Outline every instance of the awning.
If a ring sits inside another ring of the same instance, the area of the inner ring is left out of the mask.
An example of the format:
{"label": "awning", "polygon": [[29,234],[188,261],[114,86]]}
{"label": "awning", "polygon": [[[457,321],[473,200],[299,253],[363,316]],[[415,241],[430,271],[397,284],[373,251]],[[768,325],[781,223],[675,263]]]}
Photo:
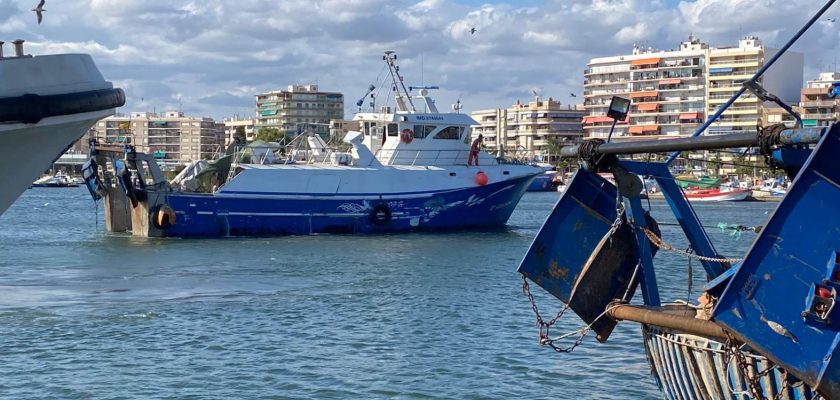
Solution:
{"label": "awning", "polygon": [[612,119],[606,116],[588,116],[583,118],[583,123],[586,124],[599,123],[610,122],[614,121]]}
{"label": "awning", "polygon": [[669,79],[665,80],[660,80],[659,83],[661,85],[668,85],[679,84],[681,83],[681,79]]}
{"label": "awning", "polygon": [[643,128],[643,132],[654,132],[659,131],[659,126],[657,125],[644,125]]}
{"label": "awning", "polygon": [[262,110],[258,113],[262,116],[266,116],[275,115],[277,114],[277,110]]}
{"label": "awning", "polygon": [[634,92],[630,94],[630,97],[633,98],[655,97],[659,96],[657,91],[644,91],[642,92]]}
{"label": "awning", "polygon": [[645,103],[643,104],[639,104],[637,105],[637,109],[641,111],[658,111],[659,104],[655,103]]}
{"label": "awning", "polygon": [[635,60],[631,61],[631,66],[652,65],[658,65],[661,59],[659,58],[649,58],[647,59],[643,59]]}
{"label": "awning", "polygon": [[733,71],[733,68],[725,67],[723,68],[710,68],[709,71],[711,73],[728,73]]}
{"label": "awning", "polygon": [[636,126],[630,126],[628,130],[629,133],[634,134],[639,134],[644,132],[644,126],[634,125]]}
{"label": "awning", "polygon": [[693,113],[682,113],[679,115],[679,119],[681,120],[702,119],[702,117],[701,113],[695,112]]}

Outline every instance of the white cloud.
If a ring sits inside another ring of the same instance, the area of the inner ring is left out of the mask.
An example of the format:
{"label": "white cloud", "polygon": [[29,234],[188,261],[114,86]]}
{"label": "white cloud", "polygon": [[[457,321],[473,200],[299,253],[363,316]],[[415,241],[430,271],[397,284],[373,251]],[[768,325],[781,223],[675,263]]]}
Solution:
{"label": "white cloud", "polygon": [[[732,45],[745,34],[757,34],[769,45],[782,45],[820,5],[811,0],[694,0],[671,6],[664,0],[547,0],[524,7],[514,0],[491,1],[475,6],[444,0],[286,0],[274,2],[262,0],[87,0],[76,2],[52,2],[43,25],[36,25],[33,15],[18,2],[0,0],[0,40],[26,38],[31,53],[82,52],[93,54],[105,75],[127,89],[130,110],[177,107],[179,97],[186,112],[217,117],[253,113],[253,93],[299,83],[317,83],[324,89],[344,92],[348,100],[360,96],[381,69],[381,53],[385,50],[397,50],[407,81],[441,84],[438,103],[448,104],[460,99],[471,109],[505,106],[530,96],[530,88],[540,88],[543,96],[578,102],[567,94],[582,92],[583,71],[589,58],[629,53],[632,42],[672,49],[690,33],[713,45]],[[837,52],[840,25],[822,21],[795,48],[806,53],[809,78]],[[347,101],[348,116],[355,108],[352,100]]]}

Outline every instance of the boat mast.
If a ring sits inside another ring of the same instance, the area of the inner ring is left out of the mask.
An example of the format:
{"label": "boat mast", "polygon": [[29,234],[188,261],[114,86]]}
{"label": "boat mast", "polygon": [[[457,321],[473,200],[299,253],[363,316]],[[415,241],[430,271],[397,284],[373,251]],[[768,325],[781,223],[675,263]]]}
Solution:
{"label": "boat mast", "polygon": [[383,59],[388,66],[392,81],[392,87],[395,92],[398,105],[405,111],[410,111],[405,108],[405,100],[407,100],[412,112],[416,112],[416,109],[405,85],[402,77],[399,73],[399,66],[396,65],[395,61],[397,57],[394,51],[386,51]]}

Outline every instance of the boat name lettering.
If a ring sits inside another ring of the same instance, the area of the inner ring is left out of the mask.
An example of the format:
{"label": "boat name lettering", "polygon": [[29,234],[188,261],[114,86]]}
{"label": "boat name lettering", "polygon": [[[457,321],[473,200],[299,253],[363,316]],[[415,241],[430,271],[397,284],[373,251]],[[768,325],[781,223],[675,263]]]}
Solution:
{"label": "boat name lettering", "polygon": [[416,116],[415,119],[419,121],[443,121],[445,117],[437,116]]}

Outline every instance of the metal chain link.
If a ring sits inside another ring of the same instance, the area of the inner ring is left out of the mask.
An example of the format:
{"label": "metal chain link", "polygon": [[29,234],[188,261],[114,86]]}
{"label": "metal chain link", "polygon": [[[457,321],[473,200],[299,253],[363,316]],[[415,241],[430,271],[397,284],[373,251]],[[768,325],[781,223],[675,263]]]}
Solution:
{"label": "metal chain link", "polygon": [[703,261],[726,263],[735,263],[743,261],[743,258],[720,258],[704,256],[682,250],[674,247],[660,238],[653,232],[646,228],[643,229],[645,234],[651,242],[654,245],[664,251],[670,251],[688,258],[691,258]]}
{"label": "metal chain link", "polygon": [[587,326],[579,331],[580,335],[573,344],[567,347],[560,347],[554,344],[554,340],[550,338],[549,333],[550,328],[563,316],[570,306],[567,303],[552,319],[547,322],[543,319],[539,311],[535,300],[530,290],[530,286],[525,275],[521,274],[523,282],[522,287],[523,292],[526,296],[536,317],[536,323],[538,327],[539,343],[544,346],[548,346],[557,352],[564,353],[570,353],[582,343],[589,330]]}

